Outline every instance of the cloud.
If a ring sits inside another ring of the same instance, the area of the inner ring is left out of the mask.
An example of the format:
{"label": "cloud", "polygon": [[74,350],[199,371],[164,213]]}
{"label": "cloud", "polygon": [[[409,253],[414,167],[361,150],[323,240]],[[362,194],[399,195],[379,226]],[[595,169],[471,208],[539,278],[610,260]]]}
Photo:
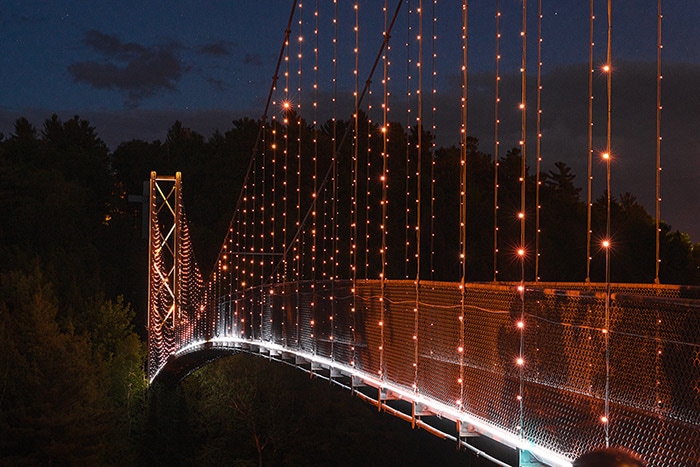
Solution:
{"label": "cloud", "polygon": [[180,59],[181,46],[175,42],[146,47],[139,44],[122,42],[118,37],[105,34],[95,30],[90,30],[85,34],[84,43],[103,57],[99,60],[82,61],[70,64],[67,68],[75,81],[85,83],[97,89],[116,89],[126,96],[125,106],[130,107],[137,107],[142,99],[155,95],[162,91],[174,91],[179,80],[186,70],[183,66]]}
{"label": "cloud", "polygon": [[253,65],[258,66],[262,64],[262,62],[261,58],[259,54],[253,54],[247,53],[245,54],[244,63],[247,65]]}
{"label": "cloud", "polygon": [[96,51],[102,54],[106,57],[114,58],[123,61],[132,59],[143,53],[147,49],[143,46],[135,43],[122,43],[116,36],[108,35],[96,30],[90,30],[85,34],[84,43]]}
{"label": "cloud", "polygon": [[232,47],[236,44],[228,41],[220,40],[220,41],[203,45],[198,47],[197,51],[202,54],[213,56],[223,57],[230,56]]}
{"label": "cloud", "polygon": [[223,91],[227,89],[228,85],[223,80],[217,79],[213,77],[209,77],[208,76],[207,81],[212,87],[218,91]]}

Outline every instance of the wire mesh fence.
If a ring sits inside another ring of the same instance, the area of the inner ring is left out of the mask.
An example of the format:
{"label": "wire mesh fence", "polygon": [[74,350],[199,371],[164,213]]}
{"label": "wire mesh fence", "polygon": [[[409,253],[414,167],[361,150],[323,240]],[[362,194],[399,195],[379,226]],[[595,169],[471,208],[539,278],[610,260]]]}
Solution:
{"label": "wire mesh fence", "polygon": [[[359,372],[439,402],[571,459],[592,448],[606,444],[625,446],[643,455],[653,465],[694,465],[700,458],[700,300],[696,289],[671,286],[612,284],[608,290],[604,284],[560,284],[526,283],[522,293],[518,284],[474,283],[429,282],[365,280],[292,282],[252,288],[220,298],[207,316],[212,326],[192,326],[205,315],[184,320],[189,338],[180,341],[180,346],[217,336],[230,336],[252,342],[268,342],[339,362]],[[178,351],[165,342],[153,341],[149,352],[159,356],[167,345],[170,355]]]}

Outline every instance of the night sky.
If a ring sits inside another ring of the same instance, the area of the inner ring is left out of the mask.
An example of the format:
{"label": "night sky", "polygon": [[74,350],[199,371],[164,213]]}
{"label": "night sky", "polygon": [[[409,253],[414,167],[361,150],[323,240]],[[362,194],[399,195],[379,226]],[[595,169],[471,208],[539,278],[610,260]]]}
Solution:
{"label": "night sky", "polygon": [[[175,119],[207,137],[217,128],[225,132],[235,118],[261,116],[291,6],[291,1],[138,1],[104,2],[4,0],[0,8],[0,130],[8,137],[17,118],[26,117],[38,127],[54,112],[64,120],[76,115],[88,119],[111,149],[129,139],[162,140]],[[662,219],[700,242],[700,47],[700,3],[696,0],[663,0]],[[637,195],[650,213],[654,213],[657,0],[615,0],[613,12],[613,195],[628,191]],[[587,125],[588,1],[579,0],[543,0],[542,57],[542,158],[545,171],[561,159],[574,168],[577,186],[585,187],[587,151]],[[493,153],[495,2],[469,2],[469,133],[479,138],[482,151]],[[461,7],[457,0],[440,0],[437,4],[436,106],[440,109],[432,117],[441,145],[458,142]],[[320,0],[319,35],[313,35],[316,0],[306,0],[301,11],[305,23],[292,25],[289,96],[294,101],[297,84],[298,35],[304,36],[303,54],[304,98],[297,98],[305,116],[310,102],[314,60],[313,42],[319,46],[319,103],[330,102],[332,65],[333,7],[331,0]],[[519,136],[521,0],[501,0],[501,148],[516,147]],[[405,47],[406,37],[417,35],[417,16],[406,19],[407,8],[416,9],[418,0],[405,3],[392,38],[391,120],[406,122],[406,89],[418,83],[406,81],[407,57],[416,57],[416,46]],[[339,0],[338,89],[340,103],[352,101],[354,54],[354,2]],[[360,84],[364,82],[381,40],[383,24],[382,0],[360,1]],[[528,86],[529,129],[533,130],[537,41],[537,0],[528,0],[528,74],[533,77]],[[596,70],[594,131],[597,150],[605,140],[605,78]],[[601,65],[605,59],[606,1],[596,0],[594,61]],[[373,119],[380,120],[381,76],[376,75],[372,86]],[[601,165],[596,163],[594,197],[602,195]],[[528,163],[534,169],[534,146],[528,144]],[[319,106],[319,121],[325,121],[332,112]],[[425,45],[424,71],[428,66],[430,45]],[[424,0],[424,8],[430,16],[434,3]],[[423,36],[433,34],[428,24]],[[424,75],[426,90],[432,81]],[[350,118],[347,111],[338,118]]]}

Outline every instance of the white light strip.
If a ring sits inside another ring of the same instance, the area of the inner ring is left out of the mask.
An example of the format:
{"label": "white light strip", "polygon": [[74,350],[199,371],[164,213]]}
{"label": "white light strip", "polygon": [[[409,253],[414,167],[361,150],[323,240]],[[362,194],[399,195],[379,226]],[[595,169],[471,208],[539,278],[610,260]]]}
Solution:
{"label": "white light strip", "polygon": [[[373,375],[322,356],[292,349],[272,342],[262,341],[256,341],[233,337],[218,338],[193,342],[179,349],[173,356],[176,358],[209,345],[237,350],[243,350],[239,346],[243,344],[252,345],[272,351],[294,355],[300,357],[305,360],[338,370],[350,376],[357,377],[375,388],[385,388],[396,394],[400,395],[402,399],[412,402],[418,402],[424,405],[440,416],[445,416],[460,423],[472,425],[482,434],[500,443],[515,449],[526,450],[542,461],[549,465],[559,467],[572,467],[572,460],[525,439],[521,441],[518,436],[499,427],[490,424],[466,412],[462,412],[439,401],[414,392],[410,389],[395,385],[390,382],[380,380]],[[151,384],[166,364],[162,364],[151,380]]]}

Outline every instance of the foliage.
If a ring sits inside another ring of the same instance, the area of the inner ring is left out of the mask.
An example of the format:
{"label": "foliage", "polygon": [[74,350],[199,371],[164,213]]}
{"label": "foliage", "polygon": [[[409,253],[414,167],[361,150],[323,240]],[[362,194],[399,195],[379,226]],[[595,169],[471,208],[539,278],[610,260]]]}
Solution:
{"label": "foliage", "polygon": [[[137,416],[140,395],[145,390],[142,371],[143,345],[130,330],[122,333],[122,339],[108,352],[109,339],[71,329],[61,330],[57,319],[59,307],[51,286],[37,264],[29,273],[14,271],[0,274],[0,344],[4,350],[0,359],[2,383],[0,430],[0,452],[4,461],[11,462],[90,464],[105,463],[116,452],[123,456],[129,453],[125,446],[129,428],[128,423]],[[117,321],[130,318],[118,305],[105,302],[102,307],[110,308]]]}
{"label": "foliage", "polygon": [[184,437],[195,440],[180,453],[188,463],[199,465],[218,464],[225,458],[228,464],[243,465],[455,465],[467,461],[465,453],[420,430],[411,430],[410,425],[386,414],[379,416],[375,408],[321,379],[310,379],[297,369],[249,355],[240,354],[222,359],[197,371],[183,382],[182,400],[187,401],[190,434]]}
{"label": "foliage", "polygon": [[43,464],[107,464],[134,457],[130,439],[139,426],[145,388],[143,368],[145,346],[133,329],[134,312],[122,297],[105,298],[106,285],[117,271],[104,266],[105,246],[100,241],[114,213],[113,183],[107,149],[88,122],[77,117],[64,122],[54,115],[39,133],[25,118],[16,122],[14,134],[0,143],[0,217],[13,220],[0,227],[0,346],[4,349],[0,362],[2,380],[0,428],[0,462]]}
{"label": "foliage", "polygon": [[0,318],[2,322],[2,363],[3,387],[1,403],[2,407],[2,450],[9,462],[27,458],[38,463],[65,462],[95,462],[100,435],[99,393],[93,367],[90,363],[89,345],[86,339],[71,332],[62,332],[56,321],[58,311],[55,297],[38,269],[28,275],[15,272],[3,274],[0,280],[1,293]]}

